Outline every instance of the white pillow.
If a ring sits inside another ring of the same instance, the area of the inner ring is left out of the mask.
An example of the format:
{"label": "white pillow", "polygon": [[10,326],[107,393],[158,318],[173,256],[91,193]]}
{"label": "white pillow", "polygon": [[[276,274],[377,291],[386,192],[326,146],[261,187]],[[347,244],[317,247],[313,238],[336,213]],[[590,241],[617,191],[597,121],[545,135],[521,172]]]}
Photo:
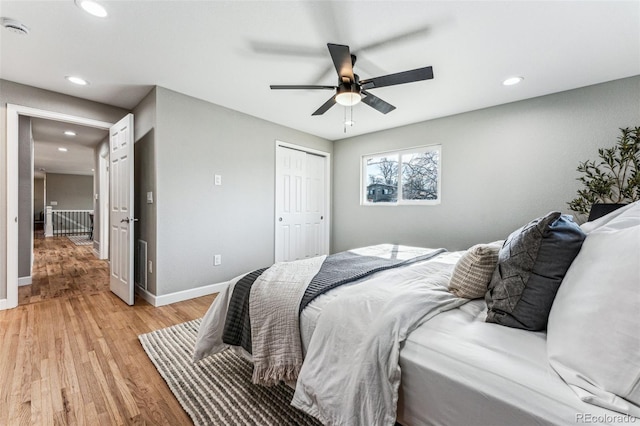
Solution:
{"label": "white pillow", "polygon": [[606,216],[585,231],[589,232],[578,255],[568,270],[556,296],[549,316],[547,336],[547,347],[550,364],[583,401],[635,417],[640,417],[640,201],[624,208],[622,212],[616,211]]}
{"label": "white pillow", "polygon": [[628,210],[637,208],[638,201],[636,202],[620,208],[612,212],[593,221],[584,223],[580,226],[583,231],[587,234],[597,229],[607,225],[610,222],[616,219],[620,216],[627,215]]}

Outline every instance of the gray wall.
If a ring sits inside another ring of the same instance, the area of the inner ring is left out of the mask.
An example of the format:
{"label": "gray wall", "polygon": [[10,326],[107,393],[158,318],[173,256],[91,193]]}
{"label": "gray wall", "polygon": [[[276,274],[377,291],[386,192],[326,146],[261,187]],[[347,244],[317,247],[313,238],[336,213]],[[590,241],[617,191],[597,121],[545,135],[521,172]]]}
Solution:
{"label": "gray wall", "polygon": [[[6,104],[8,103],[62,113],[109,122],[115,122],[128,112],[123,109],[36,88],[0,79],[0,129],[4,129],[0,133],[0,164],[5,171],[6,159]],[[0,173],[0,224],[7,224],[6,211],[7,182],[5,173]],[[7,249],[6,244],[0,244],[0,271],[6,271],[6,263]],[[4,273],[0,273],[0,298],[6,298],[6,277]],[[6,241],[6,226],[0,226],[0,241]],[[9,247],[9,251],[15,249]]]}
{"label": "gray wall", "polygon": [[[386,242],[453,249],[464,249],[476,243],[506,238],[510,232],[536,217],[553,210],[568,212],[567,202],[574,197],[579,186],[576,169],[579,161],[597,158],[597,148],[614,146],[620,127],[640,126],[640,76],[415,124],[363,136],[336,141],[334,147],[333,250],[339,251],[354,247]],[[435,206],[359,206],[361,155],[426,144],[442,144],[442,204]]]}
{"label": "gray wall", "polygon": [[51,205],[52,201],[58,204],[52,207],[53,210],[93,210],[93,176],[47,173],[47,184],[46,191],[47,205]]}
{"label": "gray wall", "polygon": [[19,117],[19,132],[18,173],[19,174],[18,189],[18,277],[27,277],[31,276],[31,258],[32,224],[33,220],[32,211],[32,204],[33,172],[32,161],[33,143],[30,117]]}
{"label": "gray wall", "polygon": [[[155,157],[157,241],[155,265],[157,285],[156,294],[160,295],[224,281],[246,271],[271,264],[274,260],[275,140],[281,140],[332,153],[332,142],[168,90],[158,86],[156,93],[156,127],[154,133]],[[213,261],[214,254],[222,254],[222,264],[214,268]],[[214,174],[222,175],[222,186],[214,186]]]}
{"label": "gray wall", "polygon": [[45,210],[45,182],[44,178],[34,178],[34,186],[33,203],[34,221],[41,221],[41,213],[44,214]]}
{"label": "gray wall", "polygon": [[[157,294],[155,261],[157,257],[156,252],[156,230],[157,226],[156,215],[156,199],[155,137],[156,115],[156,89],[154,88],[141,102],[134,110],[134,130],[136,141],[134,148],[135,171],[134,182],[135,201],[134,208],[135,215],[139,220],[135,225],[135,245],[139,239],[147,242],[147,257],[154,265],[151,273],[147,272],[147,290],[153,294]],[[146,198],[147,191],[153,193],[153,203],[147,203]],[[147,265],[136,265],[135,268],[147,268]]]}

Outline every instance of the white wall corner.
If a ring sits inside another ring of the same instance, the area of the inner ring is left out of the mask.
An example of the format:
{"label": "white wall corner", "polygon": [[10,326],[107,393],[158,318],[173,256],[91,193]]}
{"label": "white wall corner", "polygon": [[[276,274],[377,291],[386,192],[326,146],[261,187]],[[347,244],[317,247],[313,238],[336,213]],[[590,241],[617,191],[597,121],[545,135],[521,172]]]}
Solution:
{"label": "white wall corner", "polygon": [[223,283],[218,283],[181,291],[159,296],[154,295],[148,291],[136,285],[136,292],[146,301],[153,306],[157,307],[179,302],[195,298],[220,292],[227,288],[229,282],[221,282]]}

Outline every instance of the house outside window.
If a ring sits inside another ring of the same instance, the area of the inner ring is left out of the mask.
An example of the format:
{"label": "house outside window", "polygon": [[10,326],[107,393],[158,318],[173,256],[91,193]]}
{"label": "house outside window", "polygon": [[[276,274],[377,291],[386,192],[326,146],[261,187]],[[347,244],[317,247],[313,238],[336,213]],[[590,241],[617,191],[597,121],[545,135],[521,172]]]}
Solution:
{"label": "house outside window", "polygon": [[361,205],[432,205],[439,204],[441,199],[441,145],[430,145],[396,151],[366,155],[362,157],[361,168]]}

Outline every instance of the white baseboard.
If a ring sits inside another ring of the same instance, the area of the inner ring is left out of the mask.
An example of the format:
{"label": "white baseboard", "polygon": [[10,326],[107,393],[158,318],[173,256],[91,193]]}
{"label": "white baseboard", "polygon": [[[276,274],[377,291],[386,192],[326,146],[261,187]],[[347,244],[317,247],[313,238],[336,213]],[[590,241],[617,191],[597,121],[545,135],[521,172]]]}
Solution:
{"label": "white baseboard", "polygon": [[18,286],[22,286],[31,285],[32,283],[32,276],[29,276],[25,277],[19,277],[18,280]]}
{"label": "white baseboard", "polygon": [[136,286],[136,292],[145,300],[150,304],[156,307],[162,306],[187,300],[219,292],[223,290],[228,286],[228,282],[224,282],[222,283],[212,284],[191,289],[158,296],[152,294],[148,291],[140,287]]}

